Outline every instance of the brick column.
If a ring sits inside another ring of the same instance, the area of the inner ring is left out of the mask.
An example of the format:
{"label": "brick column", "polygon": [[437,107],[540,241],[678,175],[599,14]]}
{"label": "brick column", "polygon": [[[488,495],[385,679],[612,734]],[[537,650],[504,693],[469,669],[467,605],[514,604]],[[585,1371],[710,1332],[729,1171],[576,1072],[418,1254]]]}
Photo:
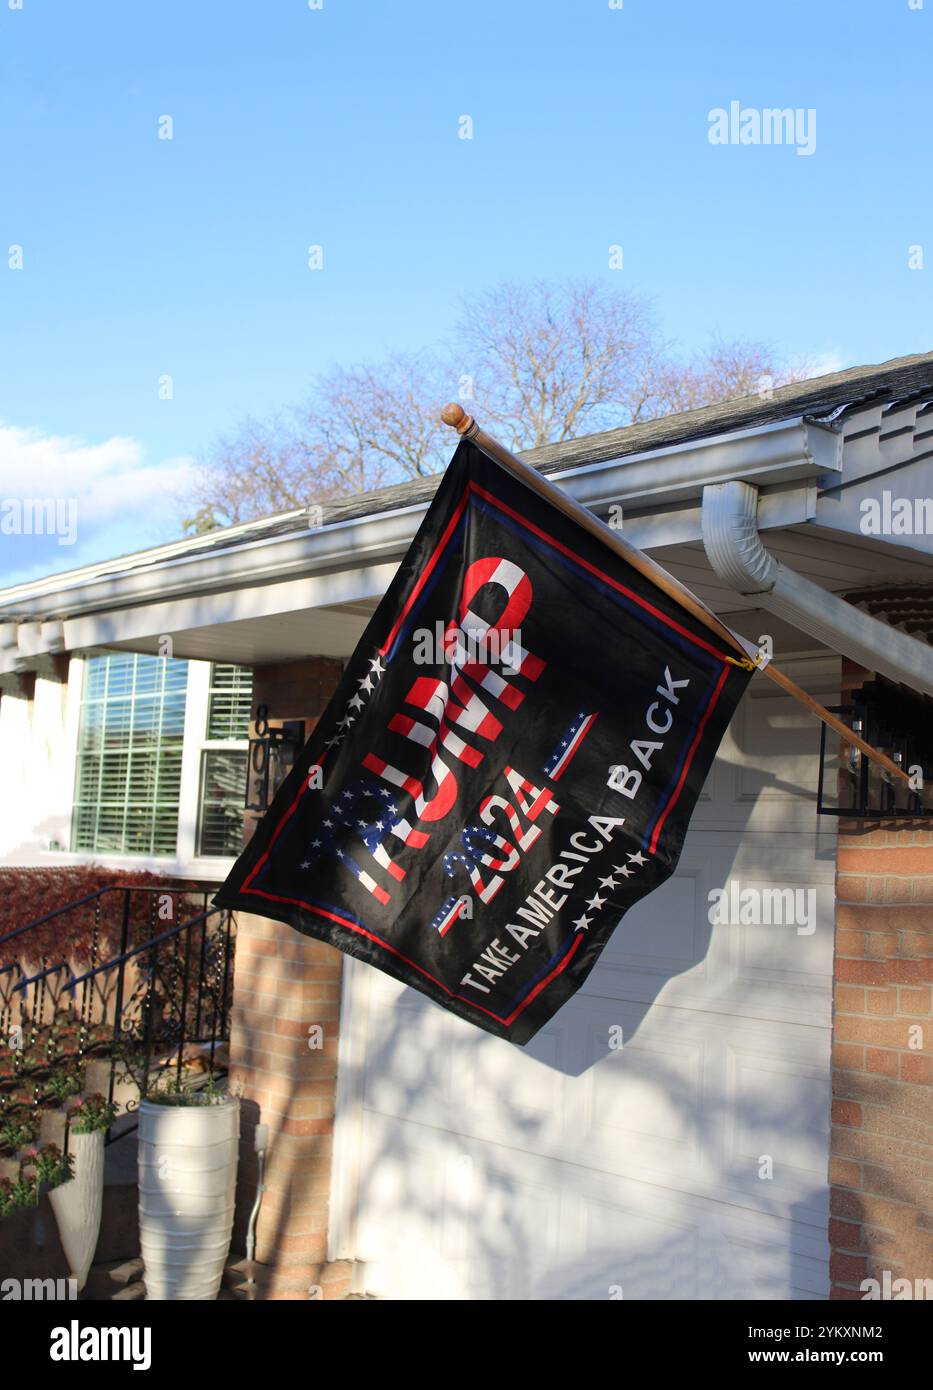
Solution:
{"label": "brick column", "polygon": [[[239,913],[231,1031],[231,1084],[242,1095],[242,1132],[233,1250],[245,1252],[247,1223],[257,1190],[258,1165],[254,1142],[257,1123],[269,1125],[264,1194],[257,1226],[255,1261],[258,1298],[338,1298],[349,1292],[350,1266],[328,1265],[326,1254],[336,1078],[342,954],[271,919]],[[271,722],[302,718],[309,734],[341,675],[341,662],[314,659],[257,668],[254,672],[253,703],[267,705]],[[255,827],[247,818],[246,835]]]}
{"label": "brick column", "polygon": [[263,1199],[257,1226],[256,1261],[265,1268],[257,1272],[260,1297],[308,1299],[319,1286],[324,1297],[341,1297],[349,1288],[349,1267],[328,1266],[326,1254],[335,1097],[342,956],[334,948],[304,937],[282,923],[239,913],[231,1042],[231,1083],[242,1095],[242,1135],[238,1184],[235,1246],[244,1251],[248,1217],[255,1198],[258,1170],[254,1141],[256,1123],[264,1122],[270,1129]]}
{"label": "brick column", "polygon": [[833,1299],[862,1299],[861,1281],[872,1277],[888,1288],[898,1279],[931,1281],[912,1296],[933,1298],[933,1016],[933,831],[842,822],[839,846],[834,982],[833,1075],[831,1160],[830,1267]]}

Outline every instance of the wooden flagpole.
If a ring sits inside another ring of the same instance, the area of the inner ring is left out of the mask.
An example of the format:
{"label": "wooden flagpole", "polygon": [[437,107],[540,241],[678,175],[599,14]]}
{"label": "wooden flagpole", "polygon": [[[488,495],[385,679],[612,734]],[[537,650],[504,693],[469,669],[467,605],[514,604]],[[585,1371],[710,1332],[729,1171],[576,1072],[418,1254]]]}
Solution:
{"label": "wooden flagpole", "polygon": [[458,403],[450,403],[441,412],[443,422],[471,441],[486,455],[502,465],[535,492],[553,505],[625,560],[740,655],[740,664],[761,671],[863,754],[890,774],[909,784],[909,775],[882,752],[864,741],[840,719],[829,711],[770,662],[763,666],[756,666],[731,630],[695,595],[674,576],[581,504],[507,449],[479,426]]}

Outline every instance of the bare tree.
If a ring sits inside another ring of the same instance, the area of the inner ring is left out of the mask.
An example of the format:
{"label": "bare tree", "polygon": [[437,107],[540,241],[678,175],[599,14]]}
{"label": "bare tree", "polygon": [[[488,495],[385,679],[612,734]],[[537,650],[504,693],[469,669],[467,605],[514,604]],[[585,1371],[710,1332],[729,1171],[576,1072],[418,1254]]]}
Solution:
{"label": "bare tree", "polygon": [[417,362],[409,358],[399,358],[385,364],[337,370],[320,381],[301,414],[298,427],[302,446],[310,460],[314,459],[329,483],[340,492],[361,492],[387,484],[428,475],[442,466],[449,447],[448,433],[438,419],[437,403],[441,370],[432,358]]}
{"label": "bare tree", "polygon": [[782,366],[767,346],[751,342],[714,341],[707,351],[684,360],[661,338],[651,305],[643,298],[615,290],[603,282],[505,284],[469,302],[444,360],[434,355],[395,358],[387,363],[338,369],[318,380],[304,404],[267,425],[247,419],[231,437],[221,439],[203,462],[184,528],[191,534],[424,476],[445,466],[452,440],[436,415],[441,402],[455,394],[478,411],[512,449],[526,449],[727,399],[755,396],[805,373]]}
{"label": "bare tree", "polygon": [[754,397],[765,398],[771,390],[792,380],[802,379],[808,372],[804,363],[791,366],[779,363],[772,349],[763,344],[739,340],[730,343],[715,339],[707,352],[686,361],[662,360],[657,363],[650,381],[646,415],[654,417],[691,410],[722,401]]}
{"label": "bare tree", "polygon": [[440,371],[431,358],[421,363],[401,357],[383,365],[336,370],[320,380],[300,408],[265,425],[247,418],[232,436],[221,438],[201,465],[187,504],[194,509],[184,523],[186,533],[196,534],[272,513],[293,510],[432,473],[443,467],[450,450],[449,431],[439,422]]}
{"label": "bare tree", "polygon": [[476,402],[513,449],[560,442],[576,435],[630,422],[636,417],[645,397],[645,373],[663,352],[649,304],[637,297],[611,291],[598,282],[564,282],[554,285],[540,281],[528,286],[504,285],[469,302],[459,328],[459,353],[466,375],[473,379]]}
{"label": "bare tree", "polygon": [[188,534],[200,534],[218,527],[233,525],[267,514],[298,509],[313,500],[308,494],[307,462],[288,420],[280,416],[266,424],[247,417],[233,434],[219,439],[210,454],[201,461],[195,482],[186,501],[191,511],[182,524]]}

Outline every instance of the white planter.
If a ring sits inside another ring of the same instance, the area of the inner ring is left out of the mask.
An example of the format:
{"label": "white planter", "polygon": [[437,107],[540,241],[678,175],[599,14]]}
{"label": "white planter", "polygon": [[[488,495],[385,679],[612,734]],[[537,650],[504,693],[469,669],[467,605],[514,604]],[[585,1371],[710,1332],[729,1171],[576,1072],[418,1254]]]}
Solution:
{"label": "white planter", "polygon": [[212,1300],[217,1297],[232,1234],[239,1136],[239,1106],[235,1097],[204,1105],[164,1105],[143,1101],[139,1108],[138,1157],[140,1239],[147,1299],[172,1300]]}
{"label": "white planter", "polygon": [[79,1291],[84,1287],[97,1245],[101,1221],[104,1178],[105,1131],[100,1130],[90,1133],[70,1133],[68,1141],[69,1152],[74,1160],[74,1178],[52,1189],[48,1195],[55,1216],[63,1251],[68,1262],[70,1275],[76,1280]]}

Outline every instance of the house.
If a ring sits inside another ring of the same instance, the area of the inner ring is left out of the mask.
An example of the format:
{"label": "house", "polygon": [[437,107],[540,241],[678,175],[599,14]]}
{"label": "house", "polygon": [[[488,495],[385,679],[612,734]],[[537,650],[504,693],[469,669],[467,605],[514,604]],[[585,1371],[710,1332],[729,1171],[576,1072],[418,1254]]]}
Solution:
{"label": "house", "polygon": [[[352,1277],[373,1293],[404,1298],[863,1298],[863,1281],[933,1278],[933,826],[928,788],[901,804],[830,739],[821,760],[819,722],[763,677],[754,678],[703,792],[676,876],[630,912],[580,992],[524,1050],[480,1032],[385,976],[267,919],[240,916],[234,987],[233,1078],[244,1094],[240,1238],[257,1183],[250,1126],[272,1127],[257,1249],[269,1296],[337,1295]],[[250,724],[309,733],[420,521],[437,480],[427,479],[197,537],[0,592],[0,750],[5,779],[0,861],[18,864],[101,863],[221,881],[258,813],[242,810]],[[833,374],[741,400],[532,451],[525,457],[671,570],[739,633],[762,646],[823,705],[852,705],[896,756],[927,746],[933,679],[933,353]]]}

